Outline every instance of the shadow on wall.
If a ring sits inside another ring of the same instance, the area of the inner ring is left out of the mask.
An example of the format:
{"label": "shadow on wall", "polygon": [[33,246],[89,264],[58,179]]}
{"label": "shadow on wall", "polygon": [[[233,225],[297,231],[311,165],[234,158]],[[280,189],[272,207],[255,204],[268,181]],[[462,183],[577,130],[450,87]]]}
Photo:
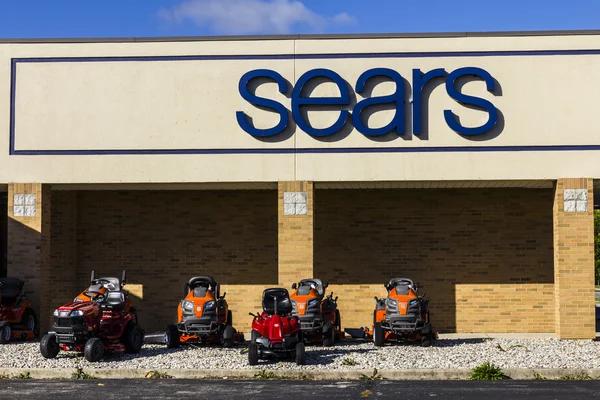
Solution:
{"label": "shadow on wall", "polygon": [[[101,191],[55,192],[53,206],[56,230],[53,234],[53,245],[62,241],[73,241],[73,253],[53,251],[54,263],[66,265],[73,259],[76,273],[74,296],[88,284],[91,270],[96,270],[96,276],[120,276],[122,270],[126,268],[131,293],[143,326],[148,332],[162,329],[176,320],[176,308],[183,295],[183,286],[192,276],[211,275],[227,287],[227,296],[239,309],[240,315],[247,316],[247,311],[255,311],[256,306],[251,285],[272,285],[277,283],[277,196],[274,190],[241,191]],[[66,215],[64,209],[76,210],[74,215]],[[60,222],[55,216],[64,213]]]}
{"label": "shadow on wall", "polygon": [[[407,277],[421,283],[430,298],[431,315],[437,329],[447,332],[468,329],[481,332],[495,327],[518,330],[524,327],[507,325],[522,322],[535,331],[523,309],[547,313],[546,329],[553,329],[553,251],[552,190],[542,189],[388,189],[384,190],[319,190],[315,197],[315,276],[337,285],[354,285],[352,296],[363,296],[369,299],[358,301],[365,310],[355,310],[363,314],[364,325],[372,324],[373,296],[385,297],[384,283],[395,277]],[[344,306],[344,293],[339,293],[340,305]],[[541,308],[548,301],[547,310]],[[521,311],[521,303],[528,303]]]}
{"label": "shadow on wall", "polygon": [[50,257],[49,250],[49,243],[45,242],[44,234],[12,218],[7,218],[7,276],[18,278],[25,282],[23,290],[36,314],[41,325],[41,329],[47,329],[52,321],[53,302],[51,298],[64,294],[65,286],[56,273],[43,261],[43,257]]}

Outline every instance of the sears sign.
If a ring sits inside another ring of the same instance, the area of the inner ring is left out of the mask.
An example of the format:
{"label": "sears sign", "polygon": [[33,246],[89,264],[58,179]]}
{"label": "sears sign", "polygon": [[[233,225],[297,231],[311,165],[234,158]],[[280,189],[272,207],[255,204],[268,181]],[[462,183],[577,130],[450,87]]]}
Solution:
{"label": "sears sign", "polygon": [[[354,90],[357,94],[363,93],[368,80],[376,78],[394,81],[396,87],[395,92],[389,95],[365,98],[355,104],[351,112],[345,108],[350,107],[351,97],[346,83],[340,75],[330,69],[313,69],[303,74],[298,80],[292,90],[291,99],[292,117],[298,128],[315,137],[330,136],[341,130],[350,114],[353,126],[365,136],[376,137],[392,132],[402,135],[405,130],[404,104],[406,97],[404,79],[397,71],[386,68],[375,68],[363,72],[355,83]],[[419,69],[412,69],[412,108],[413,134],[418,135],[422,133],[421,116],[423,107],[422,94],[424,89],[429,82],[437,78],[445,78],[445,88],[448,96],[463,105],[477,108],[487,113],[487,122],[477,127],[464,127],[459,121],[457,116],[450,110],[444,110],[444,117],[448,126],[460,135],[481,135],[493,129],[498,120],[498,110],[489,100],[461,93],[457,82],[462,78],[469,77],[483,80],[487,91],[493,92],[495,88],[495,81],[491,74],[483,69],[475,67],[463,67],[448,73],[445,69],[439,68],[424,73]],[[288,83],[278,72],[266,69],[257,69],[244,74],[239,82],[239,94],[251,104],[278,113],[280,118],[279,123],[271,128],[263,129],[256,128],[241,110],[236,113],[237,121],[240,127],[252,136],[259,137],[275,136],[283,132],[289,124],[289,113],[285,106],[274,100],[258,96],[250,91],[249,86],[252,80],[257,79],[274,81],[278,86],[279,93],[288,93]],[[340,106],[339,115],[335,123],[326,128],[313,128],[301,113],[302,106],[326,106],[330,110],[330,106]],[[371,128],[361,121],[361,114],[367,107],[391,104],[395,109],[395,115],[391,122],[383,127]],[[313,79],[333,81],[340,93],[338,97],[308,97],[303,95],[303,89]]]}

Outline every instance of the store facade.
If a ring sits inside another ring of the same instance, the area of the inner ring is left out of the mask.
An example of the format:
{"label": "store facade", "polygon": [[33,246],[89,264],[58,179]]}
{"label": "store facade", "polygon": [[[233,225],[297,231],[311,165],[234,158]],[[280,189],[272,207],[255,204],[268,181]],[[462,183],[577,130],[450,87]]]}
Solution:
{"label": "store facade", "polygon": [[431,300],[433,327],[443,332],[546,332],[561,338],[595,338],[593,219],[595,179],[600,178],[600,136],[595,125],[600,96],[600,32],[559,32],[555,33],[205,38],[84,41],[16,41],[0,43],[0,156],[0,180],[6,187],[6,274],[24,278],[46,327],[53,309],[83,290],[92,269],[104,276],[127,269],[141,322],[147,331],[161,329],[174,320],[184,281],[195,275],[211,275],[221,282],[233,311],[234,325],[246,331],[265,287],[284,285],[312,276],[328,281],[338,299],[344,328],[371,325],[375,297],[385,295],[384,283],[395,276],[409,277],[421,283]]}

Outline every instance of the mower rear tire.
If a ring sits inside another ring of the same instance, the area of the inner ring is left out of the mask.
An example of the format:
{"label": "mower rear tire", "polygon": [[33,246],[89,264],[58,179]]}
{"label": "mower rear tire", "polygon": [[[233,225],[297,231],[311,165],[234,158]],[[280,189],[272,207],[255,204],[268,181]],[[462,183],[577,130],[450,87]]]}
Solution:
{"label": "mower rear tire", "polygon": [[8,324],[1,327],[0,328],[0,344],[5,344],[9,342],[11,338],[12,334],[12,330],[10,324],[9,326]]}
{"label": "mower rear tire", "polygon": [[380,322],[376,322],[374,325],[373,333],[373,337],[374,345],[378,347],[380,347],[384,345],[384,334],[383,329]]}
{"label": "mower rear tire", "polygon": [[86,343],[84,349],[84,356],[87,361],[92,362],[97,362],[103,357],[104,353],[104,345],[101,339],[97,338],[90,338]]}
{"label": "mower rear tire", "polygon": [[166,337],[166,342],[167,348],[171,349],[172,348],[179,348],[181,343],[180,340],[180,333],[176,325],[169,325],[167,328],[165,335]]}
{"label": "mower rear tire", "polygon": [[229,348],[233,347],[234,341],[234,335],[235,333],[233,327],[229,325],[227,325],[224,330],[222,337],[222,346],[225,348]]}
{"label": "mower rear tire", "polygon": [[144,332],[140,326],[136,322],[130,321],[126,328],[122,339],[124,344],[126,348],[126,353],[139,353],[143,345],[144,341]]}
{"label": "mower rear tire", "polygon": [[33,309],[29,308],[27,308],[24,312],[22,318],[22,323],[26,326],[28,330],[34,334],[34,336],[38,336],[39,332],[39,327],[37,318],[35,313]]}
{"label": "mower rear tire", "polygon": [[295,361],[297,365],[304,365],[306,360],[305,347],[304,343],[301,342],[296,344],[295,351]]}
{"label": "mower rear tire", "polygon": [[40,344],[40,351],[43,357],[47,359],[51,359],[56,357],[60,350],[59,346],[56,340],[56,336],[53,334],[47,334],[42,337]]}
{"label": "mower rear tire", "polygon": [[248,361],[249,365],[253,366],[258,364],[258,345],[256,344],[252,344],[252,342],[249,346],[248,351]]}
{"label": "mower rear tire", "polygon": [[232,326],[233,325],[232,316],[232,311],[230,310],[228,310],[227,317],[226,325],[228,326]]}
{"label": "mower rear tire", "polygon": [[334,327],[331,327],[328,331],[324,332],[323,346],[325,347],[329,347],[334,345],[335,339],[335,331]]}

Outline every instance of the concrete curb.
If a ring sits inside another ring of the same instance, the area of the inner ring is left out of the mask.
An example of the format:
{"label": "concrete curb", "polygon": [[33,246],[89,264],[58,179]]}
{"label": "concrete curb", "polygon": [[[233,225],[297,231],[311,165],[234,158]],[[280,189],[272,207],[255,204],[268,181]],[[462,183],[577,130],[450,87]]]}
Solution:
{"label": "concrete curb", "polygon": [[[377,371],[377,378],[392,380],[468,380],[471,372],[469,369],[410,369],[396,370],[389,369]],[[373,376],[375,370],[267,370],[280,379],[303,380],[358,380]],[[258,379],[255,375],[262,370],[256,369],[216,369],[204,370],[182,369],[163,369],[158,371],[167,374],[173,379]],[[503,371],[510,379],[519,380],[532,380],[538,378],[544,378],[550,380],[565,379],[566,376],[586,375],[594,379],[600,379],[600,369],[507,369]],[[72,373],[76,370],[64,368],[49,369],[23,368],[0,368],[0,375],[14,378],[20,374],[29,372],[31,379],[72,379]],[[145,378],[149,370],[141,369],[92,369],[83,370],[87,373],[100,379],[134,379]]]}

